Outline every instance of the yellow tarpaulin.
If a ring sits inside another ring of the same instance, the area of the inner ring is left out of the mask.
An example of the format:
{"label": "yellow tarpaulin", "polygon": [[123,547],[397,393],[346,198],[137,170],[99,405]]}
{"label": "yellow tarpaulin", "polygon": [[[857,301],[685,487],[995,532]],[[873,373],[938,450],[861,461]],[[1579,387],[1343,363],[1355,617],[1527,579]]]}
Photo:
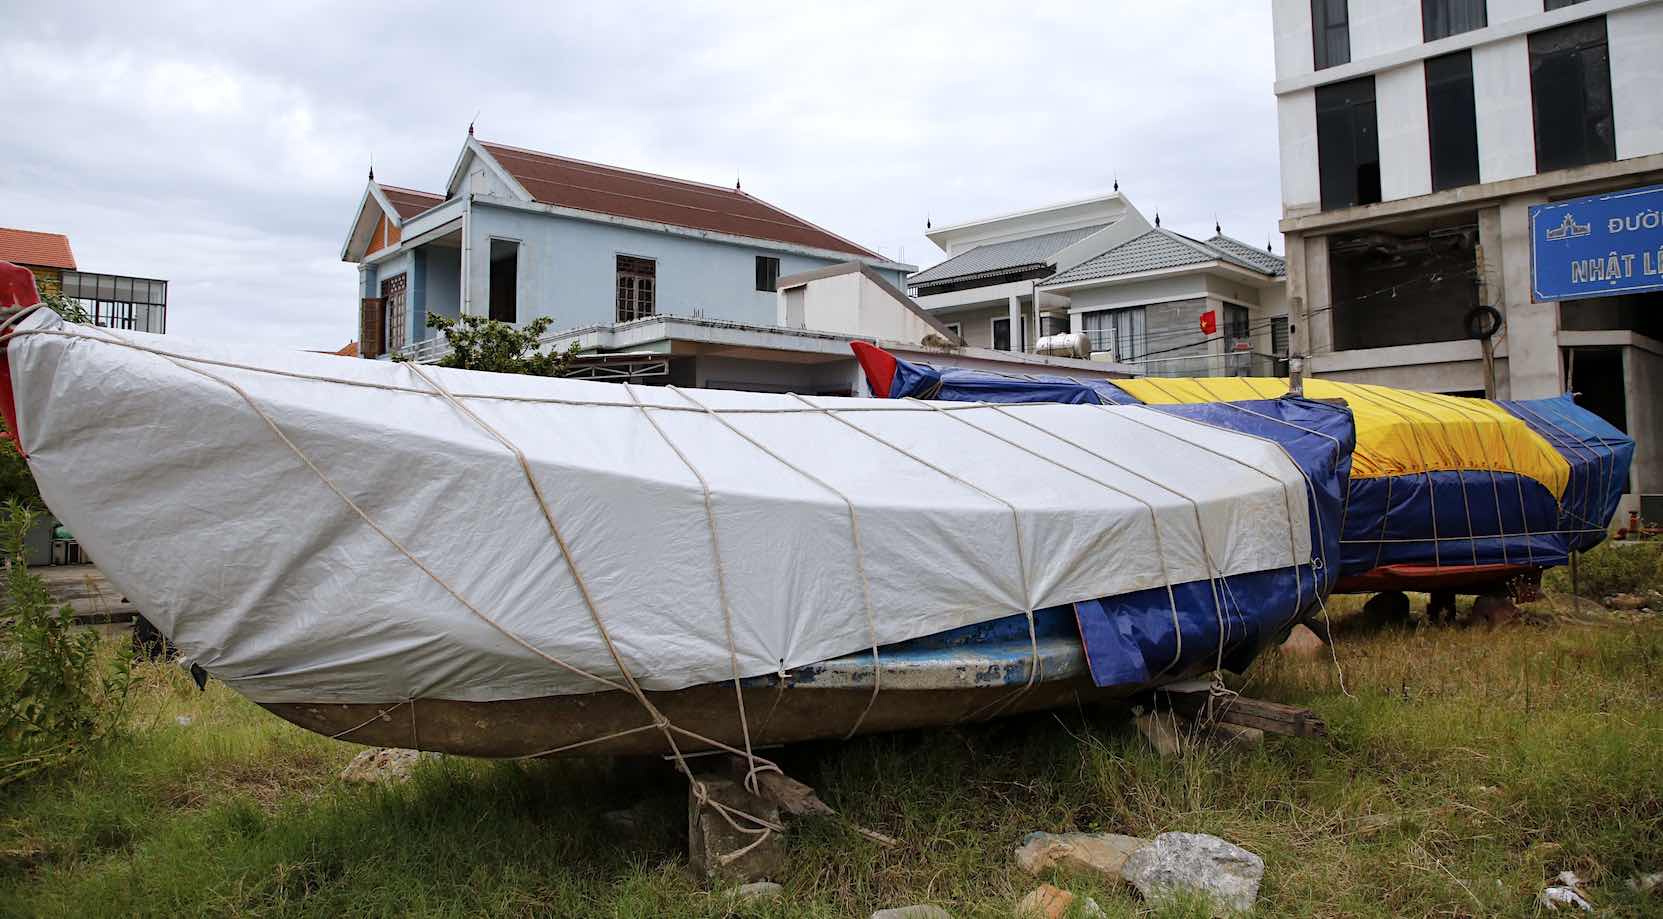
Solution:
{"label": "yellow tarpaulin", "polygon": [[[1561,498],[1571,471],[1563,456],[1519,419],[1491,401],[1316,379],[1305,381],[1305,395],[1318,399],[1343,398],[1354,414],[1358,436],[1351,474],[1355,477],[1397,476],[1433,471],[1475,470],[1516,473],[1536,480]],[[1195,403],[1277,398],[1287,393],[1288,381],[1276,378],[1144,378],[1115,380],[1113,384],[1149,404]]]}

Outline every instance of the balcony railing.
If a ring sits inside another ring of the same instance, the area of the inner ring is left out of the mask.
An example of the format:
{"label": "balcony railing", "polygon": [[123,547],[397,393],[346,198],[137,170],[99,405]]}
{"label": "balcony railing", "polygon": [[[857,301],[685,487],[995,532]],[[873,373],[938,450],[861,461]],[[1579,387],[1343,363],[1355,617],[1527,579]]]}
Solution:
{"label": "balcony railing", "polygon": [[407,345],[397,350],[396,355],[400,358],[420,363],[428,364],[435,363],[446,355],[449,351],[448,340],[443,334],[435,334],[433,337]]}

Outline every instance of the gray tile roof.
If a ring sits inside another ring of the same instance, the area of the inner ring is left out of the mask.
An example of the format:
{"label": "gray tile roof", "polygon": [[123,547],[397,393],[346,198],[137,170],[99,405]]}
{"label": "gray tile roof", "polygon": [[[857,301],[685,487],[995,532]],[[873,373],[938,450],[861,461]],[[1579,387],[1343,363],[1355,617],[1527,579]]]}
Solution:
{"label": "gray tile roof", "polygon": [[1044,264],[1049,258],[1068,246],[1108,226],[1103,224],[1003,242],[980,245],[908,277],[909,287],[1007,272],[1014,269]]}
{"label": "gray tile roof", "polygon": [[1220,234],[1206,241],[1206,244],[1250,263],[1262,271],[1273,276],[1282,276],[1286,274],[1285,259],[1265,249],[1250,245],[1239,240]]}
{"label": "gray tile roof", "polygon": [[[1276,276],[1282,260],[1268,254],[1239,251],[1252,248],[1221,236],[1205,243],[1165,229],[1155,228],[1079,265],[1051,277],[1042,283],[1049,285],[1114,277],[1131,274],[1222,261],[1268,276]],[[1278,264],[1273,267],[1256,256],[1268,256]],[[1218,240],[1224,240],[1226,244],[1214,245]]]}

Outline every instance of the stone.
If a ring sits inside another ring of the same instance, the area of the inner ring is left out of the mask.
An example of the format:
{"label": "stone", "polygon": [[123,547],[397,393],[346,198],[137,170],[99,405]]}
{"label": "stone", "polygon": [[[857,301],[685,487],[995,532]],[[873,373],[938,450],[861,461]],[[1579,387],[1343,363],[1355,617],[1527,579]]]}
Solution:
{"label": "stone", "polygon": [[1484,622],[1491,628],[1513,623],[1520,617],[1520,611],[1510,598],[1500,595],[1481,595],[1474,599],[1471,612],[1472,623]]}
{"label": "stone", "polygon": [[1319,636],[1304,624],[1297,624],[1290,631],[1288,638],[1283,641],[1280,647],[1281,653],[1292,656],[1303,657],[1315,657],[1327,654],[1327,646]]}
{"label": "stone", "polygon": [[871,914],[870,919],[952,919],[951,914],[941,907],[927,904],[918,904],[891,908],[881,909]]}
{"label": "stone", "polygon": [[1603,604],[1611,609],[1626,611],[1636,611],[1646,606],[1646,598],[1635,594],[1622,593],[1607,597]]}
{"label": "stone", "polygon": [[1181,751],[1182,739],[1176,718],[1171,712],[1142,714],[1133,720],[1137,729],[1159,755],[1166,757],[1177,755]]}
{"label": "stone", "polygon": [[1069,910],[1076,898],[1073,894],[1049,884],[1043,884],[1022,898],[1015,906],[1014,915],[1018,919],[1061,919]]}
{"label": "stone", "polygon": [[417,763],[424,759],[438,758],[438,754],[398,748],[379,748],[363,751],[356,756],[340,771],[339,778],[347,782],[371,782],[402,783],[410,778]]}
{"label": "stone", "polygon": [[1027,835],[1014,854],[1018,867],[1030,874],[1037,875],[1052,867],[1074,872],[1091,873],[1118,880],[1123,863],[1135,850],[1149,844],[1149,839],[1113,833],[1083,833],[1077,832],[1058,834],[1035,832]]}
{"label": "stone", "polygon": [[1122,868],[1122,877],[1152,903],[1177,893],[1192,892],[1209,898],[1214,903],[1214,916],[1224,916],[1233,911],[1248,911],[1254,906],[1265,866],[1259,856],[1217,837],[1205,834],[1170,832],[1159,834],[1152,843],[1133,852]]}
{"label": "stone", "polygon": [[[695,877],[708,881],[720,878],[743,882],[759,881],[777,873],[784,867],[786,852],[783,834],[775,831],[758,844],[758,834],[737,830],[717,808],[700,802],[691,783],[688,796],[689,866]],[[733,780],[702,774],[695,780],[704,787],[709,800],[778,825],[779,813],[777,805],[751,794]],[[751,823],[735,814],[731,821],[751,830]],[[742,850],[746,850],[743,855],[729,858]]]}
{"label": "stone", "polygon": [[775,899],[783,895],[783,887],[778,883],[763,881],[745,884],[734,888],[731,892],[735,899],[748,900]]}

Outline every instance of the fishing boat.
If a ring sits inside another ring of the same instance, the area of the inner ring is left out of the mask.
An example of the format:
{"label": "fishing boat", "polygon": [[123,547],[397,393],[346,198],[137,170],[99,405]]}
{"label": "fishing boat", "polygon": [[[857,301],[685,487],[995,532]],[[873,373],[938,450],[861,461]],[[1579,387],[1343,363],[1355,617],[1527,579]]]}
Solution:
{"label": "fishing boat", "polygon": [[352,741],[496,757],[730,749],[962,721],[1128,694],[1186,677],[1246,667],[1260,649],[1318,609],[1333,582],[1354,436],[1350,411],[1300,397],[1172,405],[971,404],[696,390],[507,375],[216,344],[73,324],[39,307],[11,316],[0,333],[0,411],[50,505],[112,582],[205,672],[279,716],[319,733]]}
{"label": "fishing boat", "polygon": [[[1303,382],[1304,395],[1344,403],[1355,416],[1357,441],[1345,498],[1337,592],[1399,591],[1533,595],[1543,570],[1568,563],[1571,553],[1589,549],[1604,539],[1628,481],[1634,441],[1567,395],[1536,400],[1485,400],[1315,379]],[[873,395],[891,399],[915,398],[956,402],[1178,405],[1273,399],[1287,394],[1289,381],[1274,377],[1075,379],[1063,376],[1027,376],[927,365],[898,358],[875,346],[856,341],[852,345]]]}

